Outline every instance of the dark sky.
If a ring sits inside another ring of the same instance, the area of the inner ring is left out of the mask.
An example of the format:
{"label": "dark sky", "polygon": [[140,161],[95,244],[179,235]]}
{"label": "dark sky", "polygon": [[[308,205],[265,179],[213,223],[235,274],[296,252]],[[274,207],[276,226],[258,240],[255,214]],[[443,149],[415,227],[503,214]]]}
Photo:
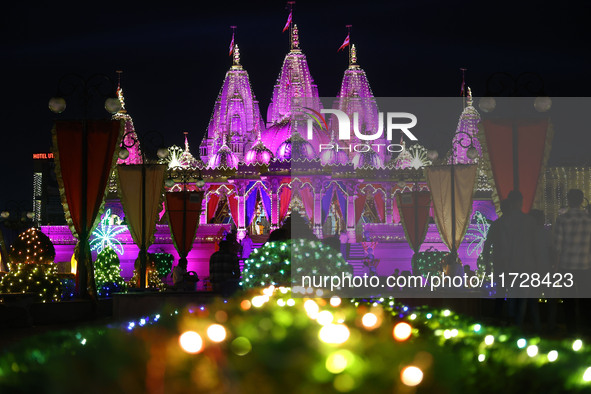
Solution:
{"label": "dark sky", "polygon": [[[238,25],[237,42],[240,46],[242,63],[248,72],[264,117],[272,89],[288,47],[287,33],[281,34],[287,15],[284,1],[201,2],[179,5],[171,1],[137,5],[112,2],[75,2],[52,1],[39,6],[26,2],[4,4],[0,21],[0,62],[3,72],[2,117],[3,121],[0,181],[0,210],[10,199],[30,201],[32,193],[32,152],[49,152],[53,115],[47,108],[47,101],[57,91],[57,82],[62,75],[73,72],[86,76],[101,72],[116,78],[115,69],[125,70],[122,79],[128,110],[139,134],[155,129],[163,134],[167,144],[182,144],[182,131],[188,131],[194,155],[209,120],[213,104],[231,60],[227,55],[231,34],[230,25]],[[335,2],[297,1],[293,17],[300,29],[300,41],[321,96],[333,96],[337,93],[347,61],[345,54],[336,52],[346,35],[346,24],[353,24],[352,40],[358,47],[359,63],[366,70],[375,96],[455,96],[459,94],[461,78],[459,67],[467,67],[467,81],[476,96],[484,94],[487,76],[504,70],[515,75],[525,71],[537,72],[544,80],[549,96],[588,96],[590,86],[589,35],[589,7],[582,1],[564,1],[540,8],[541,0],[529,5],[515,1],[453,1],[419,0],[378,2],[367,1]],[[555,143],[556,157],[568,156],[573,143],[580,149],[573,155],[580,160],[588,159],[589,133],[588,129],[571,130],[566,144]]]}

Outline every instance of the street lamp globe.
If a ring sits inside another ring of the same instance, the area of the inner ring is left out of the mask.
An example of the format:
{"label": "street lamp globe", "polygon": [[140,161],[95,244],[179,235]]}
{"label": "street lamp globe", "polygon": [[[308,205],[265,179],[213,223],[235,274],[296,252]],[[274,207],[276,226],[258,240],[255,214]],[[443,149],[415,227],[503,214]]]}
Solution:
{"label": "street lamp globe", "polygon": [[126,160],[129,156],[129,151],[127,148],[123,147],[121,147],[119,151],[118,156],[121,160]]}
{"label": "street lamp globe", "polygon": [[432,162],[438,159],[438,154],[437,150],[433,149],[429,149],[431,150],[428,150],[427,155],[428,159],[432,161]]}
{"label": "street lamp globe", "polygon": [[482,111],[486,113],[493,112],[496,107],[496,101],[494,97],[482,97],[479,102],[479,106]]}
{"label": "street lamp globe", "polygon": [[0,217],[4,219],[8,218],[10,216],[10,212],[8,211],[3,211],[0,213]]}
{"label": "street lamp globe", "polygon": [[157,152],[157,156],[161,159],[164,159],[168,157],[169,153],[168,149],[166,148],[159,148]]}
{"label": "street lamp globe", "polygon": [[114,114],[120,111],[122,107],[119,99],[111,97],[112,98],[107,98],[105,101],[105,107],[106,111],[112,114]]}
{"label": "street lamp globe", "polygon": [[539,112],[544,112],[548,111],[551,107],[552,105],[552,101],[550,97],[544,96],[540,96],[542,97],[537,97],[534,102],[534,108]]}
{"label": "street lamp globe", "polygon": [[200,188],[202,188],[205,184],[205,183],[204,179],[200,176],[196,181],[196,186]]}
{"label": "street lamp globe", "polygon": [[66,108],[66,101],[64,98],[60,97],[52,97],[49,101],[48,105],[50,110],[55,113],[58,114],[62,113]]}
{"label": "street lamp globe", "polygon": [[469,159],[474,159],[478,156],[478,152],[476,148],[472,146],[467,150],[466,154]]}

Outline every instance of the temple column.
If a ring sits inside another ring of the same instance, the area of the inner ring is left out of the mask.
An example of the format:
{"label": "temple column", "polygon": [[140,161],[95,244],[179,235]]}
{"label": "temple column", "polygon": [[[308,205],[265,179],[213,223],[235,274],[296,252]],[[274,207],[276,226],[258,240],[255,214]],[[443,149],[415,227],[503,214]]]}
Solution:
{"label": "temple column", "polygon": [[237,230],[237,238],[240,242],[246,235],[246,199],[245,195],[246,189],[246,182],[242,180],[234,180],[235,191],[238,202],[238,207]]}
{"label": "temple column", "polygon": [[320,239],[323,237],[322,230],[322,200],[324,192],[322,188],[322,180],[315,180],[314,185],[314,224],[313,231],[314,235]]}
{"label": "temple column", "polygon": [[[204,197],[202,200],[202,204],[201,211],[199,219],[199,223],[200,225],[205,224],[207,224],[207,198]],[[207,191],[205,191],[205,194],[207,194]]]}
{"label": "temple column", "polygon": [[391,185],[384,185],[385,195],[385,223],[390,224],[392,224],[394,220],[394,201],[393,190]]}
{"label": "temple column", "polygon": [[355,201],[357,197],[355,194],[347,195],[347,229],[346,229],[348,241],[350,243],[356,243],[355,219],[356,215],[355,208]]}
{"label": "temple column", "polygon": [[269,181],[270,185],[269,189],[271,194],[271,230],[275,230],[275,229],[279,228],[279,201],[278,194],[279,180],[275,178],[273,178]]}
{"label": "temple column", "polygon": [[347,182],[346,185],[347,198],[346,196],[347,204],[346,210],[347,214],[346,220],[347,224],[346,232],[349,243],[356,243],[356,222],[355,201],[357,198],[356,191],[357,181],[353,182]]}

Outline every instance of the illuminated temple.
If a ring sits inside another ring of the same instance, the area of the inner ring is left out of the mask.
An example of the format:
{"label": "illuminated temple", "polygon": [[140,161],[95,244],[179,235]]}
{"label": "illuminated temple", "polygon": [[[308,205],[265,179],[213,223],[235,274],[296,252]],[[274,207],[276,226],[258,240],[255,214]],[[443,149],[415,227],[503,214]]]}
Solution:
{"label": "illuminated temple", "polygon": [[[318,238],[337,236],[342,241],[344,257],[354,266],[357,275],[368,271],[363,263],[369,243],[378,262],[376,272],[380,275],[392,275],[395,270],[410,270],[413,252],[406,241],[395,196],[405,191],[429,190],[422,170],[436,159],[424,146],[401,141],[406,148],[400,154],[383,151],[350,152],[346,149],[319,151],[319,144],[337,144],[334,134],[318,134],[311,140],[306,139],[305,122],[294,121],[294,107],[301,99],[306,107],[319,112],[323,106],[305,54],[301,48],[298,28],[295,24],[291,30],[290,51],[286,55],[264,117],[251,85],[248,73],[241,63],[238,45],[233,48],[232,65],[226,73],[196,158],[190,152],[191,137],[185,133],[185,146],[169,148],[168,167],[191,167],[200,169],[205,184],[201,189],[193,183],[187,187],[204,191],[203,207],[194,246],[188,257],[188,268],[207,278],[209,257],[223,233],[235,228],[240,239],[248,232],[257,247],[295,211],[303,217]],[[464,110],[459,115],[458,132],[452,142],[458,163],[475,163],[479,165],[470,226],[458,251],[461,261],[474,267],[486,236],[487,227],[485,219],[494,220],[497,216],[485,170],[477,137],[480,116],[469,95]],[[352,44],[349,55],[349,64],[344,73],[340,90],[336,93],[338,109],[350,115],[357,111],[361,133],[378,129],[379,115],[368,77],[358,61],[357,48]],[[70,262],[75,242],[67,226],[41,226],[56,245],[56,262]],[[163,208],[160,213],[154,243],[148,252],[163,251],[179,257],[173,245]],[[117,236],[125,251],[120,258],[124,277],[131,277],[138,250],[127,230]],[[110,217],[102,219],[111,226],[120,225],[124,215],[116,193],[116,183],[113,179],[105,211],[109,209]],[[432,220],[420,250],[433,249],[447,251]],[[114,118],[125,120],[128,138],[135,138],[132,119],[126,111],[122,90],[118,90],[123,109]],[[127,157],[119,159],[119,163],[140,163],[143,158],[136,143]],[[547,187],[560,188],[559,175],[551,179],[548,171],[545,180]],[[473,140],[471,151],[461,142],[462,137]],[[296,163],[303,164],[304,170],[295,172]],[[545,199],[544,204],[552,207],[558,205]],[[168,190],[178,190],[180,185],[173,185]]]}

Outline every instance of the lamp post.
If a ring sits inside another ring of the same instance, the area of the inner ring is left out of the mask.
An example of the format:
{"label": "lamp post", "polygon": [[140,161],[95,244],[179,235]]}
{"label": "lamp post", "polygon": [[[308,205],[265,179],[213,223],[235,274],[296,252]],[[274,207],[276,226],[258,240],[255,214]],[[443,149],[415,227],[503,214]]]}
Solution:
{"label": "lamp post", "polygon": [[[141,224],[140,235],[141,239],[139,256],[140,260],[140,267],[139,276],[140,280],[139,289],[146,289],[147,249],[146,230],[146,167],[154,164],[160,159],[165,159],[168,155],[168,150],[162,146],[164,145],[162,135],[156,131],[149,131],[143,135],[142,150],[142,163],[139,165],[141,169],[141,178],[140,182],[141,192],[140,210],[141,214]],[[139,143],[139,139],[134,137],[134,132],[128,132],[123,136],[118,155],[120,159],[126,159],[129,155],[129,149]],[[149,159],[155,156],[159,159]]]}
{"label": "lamp post", "polygon": [[[87,78],[81,76],[77,74],[67,74],[58,80],[58,93],[49,100],[49,109],[56,114],[60,114],[66,110],[67,103],[65,98],[77,95],[81,100],[82,130],[81,147],[81,161],[80,165],[81,173],[80,185],[81,189],[80,213],[79,254],[77,262],[78,295],[82,298],[88,297],[89,279],[93,282],[89,284],[94,287],[94,277],[92,267],[87,260],[91,257],[87,254],[89,231],[87,227],[88,167],[88,123],[92,100],[98,98],[104,99],[104,109],[113,114],[120,110],[121,106],[115,94],[115,86],[111,78],[103,74],[95,74]],[[90,277],[88,277],[87,264],[90,268]]]}

